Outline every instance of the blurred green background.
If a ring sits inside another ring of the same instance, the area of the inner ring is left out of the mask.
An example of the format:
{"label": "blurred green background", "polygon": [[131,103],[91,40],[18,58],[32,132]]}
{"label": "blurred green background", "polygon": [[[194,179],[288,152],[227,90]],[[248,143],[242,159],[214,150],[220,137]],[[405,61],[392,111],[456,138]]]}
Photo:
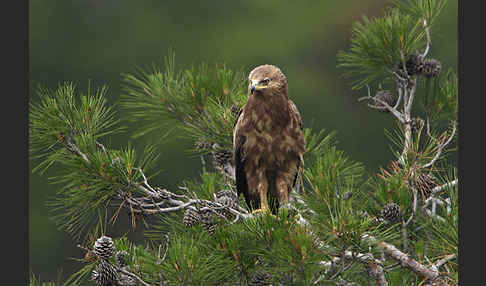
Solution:
{"label": "blurred green background", "polygon": [[[365,14],[369,17],[378,16],[388,1],[379,0],[303,1],[250,0],[244,1],[172,1],[150,0],[134,1],[112,0],[30,0],[29,4],[30,22],[29,69],[31,100],[36,101],[35,86],[39,83],[54,89],[60,81],[74,81],[81,91],[86,91],[90,79],[95,86],[109,85],[109,103],[115,103],[120,97],[120,73],[132,72],[136,66],[148,66],[154,62],[161,67],[170,47],[176,52],[176,68],[182,69],[204,62],[211,64],[224,62],[233,69],[244,67],[248,72],[255,66],[267,63],[279,66],[288,78],[290,95],[302,114],[305,126],[337,132],[338,146],[354,160],[364,162],[370,174],[393,158],[384,129],[396,127],[391,116],[374,111],[357,102],[357,97],[365,95],[365,90],[351,91],[348,81],[341,76],[343,70],[336,67],[336,52],[349,47],[351,25]],[[84,253],[66,233],[58,231],[50,216],[46,203],[58,187],[49,183],[48,177],[56,173],[54,169],[43,176],[30,173],[30,269],[43,280],[56,280],[60,268],[64,279],[81,265],[69,258],[81,258]],[[190,157],[185,151],[191,143],[178,140],[168,140],[160,146],[159,166],[164,171],[153,180],[153,184],[174,188],[185,178],[198,176],[201,165],[198,158]],[[457,1],[449,1],[432,32],[431,56],[440,59],[444,68],[457,66]],[[129,142],[134,146],[141,146],[148,141],[158,140],[155,135],[150,138],[131,139],[129,132],[112,137],[111,146],[124,146]],[[119,222],[117,231],[107,233],[115,236],[128,226]],[[135,240],[141,239],[139,231],[128,235]],[[31,167],[37,162],[31,161]]]}

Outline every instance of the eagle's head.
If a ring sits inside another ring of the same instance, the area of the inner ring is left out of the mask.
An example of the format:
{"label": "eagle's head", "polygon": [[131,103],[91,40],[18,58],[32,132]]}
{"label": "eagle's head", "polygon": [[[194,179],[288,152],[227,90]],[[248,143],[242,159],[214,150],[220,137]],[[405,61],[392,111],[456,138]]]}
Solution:
{"label": "eagle's head", "polygon": [[250,94],[254,95],[265,96],[270,96],[278,94],[287,95],[287,83],[285,75],[281,71],[278,67],[271,65],[262,65],[255,68],[250,72],[249,77],[249,90]]}

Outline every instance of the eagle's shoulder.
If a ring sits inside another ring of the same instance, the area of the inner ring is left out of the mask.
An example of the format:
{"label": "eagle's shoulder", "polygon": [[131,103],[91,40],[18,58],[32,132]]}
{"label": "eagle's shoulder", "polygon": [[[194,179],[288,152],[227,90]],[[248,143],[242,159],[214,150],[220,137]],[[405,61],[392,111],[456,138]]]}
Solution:
{"label": "eagle's shoulder", "polygon": [[236,117],[233,128],[234,128],[235,131],[236,127],[241,120],[242,120],[243,116],[243,111],[246,105],[245,103],[239,110],[236,116]]}
{"label": "eagle's shoulder", "polygon": [[236,140],[238,135],[241,134],[241,128],[245,119],[245,114],[244,109],[245,111],[246,104],[244,104],[236,116],[236,117],[233,129],[233,142],[235,146],[237,142],[237,140]]}
{"label": "eagle's shoulder", "polygon": [[[244,109],[245,111],[246,104],[242,106],[242,107],[239,111],[236,117],[233,130],[233,145],[234,153],[241,152],[243,152],[242,148],[245,140],[245,135],[242,133],[244,133],[242,129],[243,123],[245,120],[245,114]],[[240,159],[242,159],[242,154],[239,155],[241,155]]]}
{"label": "eagle's shoulder", "polygon": [[233,133],[233,163],[235,167],[235,182],[238,195],[243,193],[248,204],[251,204],[248,200],[249,197],[248,192],[248,183],[246,178],[245,169],[245,154],[243,146],[246,140],[246,136],[242,132],[241,127],[243,123],[244,117],[244,112],[245,104],[239,111],[236,117]]}
{"label": "eagle's shoulder", "polygon": [[298,109],[294,102],[289,98],[288,100],[289,108],[291,113],[297,121],[299,125],[300,129],[303,129],[302,120],[300,113],[298,110]]}

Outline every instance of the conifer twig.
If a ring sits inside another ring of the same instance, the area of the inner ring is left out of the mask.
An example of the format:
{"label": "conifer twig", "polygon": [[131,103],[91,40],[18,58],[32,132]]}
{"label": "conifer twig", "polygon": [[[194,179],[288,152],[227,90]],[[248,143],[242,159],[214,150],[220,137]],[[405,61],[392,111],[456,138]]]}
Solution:
{"label": "conifer twig", "polygon": [[[370,253],[363,254],[363,253],[348,251],[344,251],[341,256],[336,256],[330,261],[322,261],[319,263],[322,267],[332,269],[334,265],[339,264],[344,264],[344,260],[357,261],[367,266],[371,271],[378,285],[388,285],[384,275],[383,265],[383,261],[374,258],[374,256]],[[320,276],[315,280],[313,284],[316,284],[323,279],[329,270],[327,270],[325,274]],[[342,267],[330,278],[331,280],[339,275],[344,269],[344,267]],[[350,267],[350,265],[347,266]]]}
{"label": "conifer twig", "polygon": [[438,277],[439,273],[428,267],[418,262],[411,257],[407,254],[400,251],[394,245],[384,242],[378,242],[378,246],[383,248],[386,254],[390,257],[398,261],[400,261],[402,266],[405,267],[422,276],[430,279],[434,279]]}
{"label": "conifer twig", "polygon": [[403,227],[407,227],[410,224],[414,217],[416,213],[418,203],[417,196],[417,190],[414,189],[416,188],[412,188],[413,195],[413,199],[412,212],[409,218],[406,222],[403,223]]}
{"label": "conifer twig", "polygon": [[165,261],[166,258],[168,253],[168,249],[170,244],[170,233],[167,233],[166,235],[167,239],[166,246],[165,250],[164,255],[162,258],[161,263]]}
{"label": "conifer twig", "polygon": [[[358,252],[354,252],[347,250],[342,253],[341,256],[337,256],[331,259],[331,261],[320,261],[319,263],[322,267],[332,269],[335,264],[343,263],[347,259],[352,261],[356,260],[369,266],[370,264],[374,267],[373,273],[378,285],[387,286],[388,284],[385,278],[382,265],[384,261],[377,259],[375,259],[371,253],[364,254]],[[327,245],[315,235],[311,231],[310,234],[314,236],[316,242],[319,248],[324,249],[330,247]],[[309,226],[308,221],[297,211],[297,223],[301,224],[305,226]],[[321,275],[315,280],[313,284],[316,284],[323,279],[329,270],[327,270],[324,275]],[[299,198],[301,197],[295,194],[295,200],[305,204],[305,202]],[[337,276],[336,273],[332,277]]]}
{"label": "conifer twig", "polygon": [[[411,116],[411,110],[413,102],[415,96],[417,81],[416,77],[410,82],[407,80],[406,86],[404,86],[400,83],[398,84],[400,89],[403,89],[404,96],[403,113],[403,119],[402,123],[404,126],[405,131],[404,132],[404,144],[400,159],[400,161],[404,161],[405,158],[410,148],[412,139]],[[404,67],[405,70],[405,64]]]}
{"label": "conifer twig", "polygon": [[458,179],[456,179],[448,183],[444,184],[440,186],[438,186],[432,189],[432,192],[431,190],[432,195],[435,195],[442,191],[448,187],[452,187],[458,184]]}
{"label": "conifer twig", "polygon": [[370,261],[377,264],[382,265],[382,261],[375,259],[371,253],[365,253],[367,254],[357,252],[353,252],[348,250],[348,251],[343,252],[342,256],[338,256],[334,257],[331,261],[321,261],[319,264],[324,267],[328,268],[329,266],[330,268],[333,263],[336,264],[341,263],[341,260],[344,259],[351,260],[355,259],[361,262],[366,263],[370,262]]}
{"label": "conifer twig", "polygon": [[444,218],[436,214],[432,211],[428,209],[424,209],[424,213],[428,216],[439,220],[440,221],[444,222],[445,220]]}
{"label": "conifer twig", "polygon": [[[435,156],[426,164],[423,165],[422,168],[427,168],[431,166],[438,160],[442,153],[444,147],[448,145],[450,143],[454,136],[456,131],[456,124],[454,120],[452,124],[453,128],[450,136],[446,139],[441,140],[444,142],[439,142]],[[439,141],[439,139],[435,139],[430,133],[429,121],[427,119],[427,133],[435,142]]]}
{"label": "conifer twig", "polygon": [[431,43],[431,41],[430,30],[426,20],[423,16],[422,18],[422,25],[424,28],[426,36],[426,47],[423,53],[420,55],[423,60],[427,55],[430,49]]}
{"label": "conifer twig", "polygon": [[[147,197],[134,197],[129,193],[120,190],[117,194],[118,197],[129,203],[127,207],[129,207],[132,213],[139,213],[148,214],[163,213],[177,211],[188,208],[195,204],[204,204],[211,212],[213,208],[220,210],[224,209],[239,217],[247,218],[249,216],[245,210],[238,206],[238,209],[234,209],[230,207],[222,205],[216,202],[205,200],[195,199],[191,199],[187,201],[182,201],[177,199],[187,199],[187,196],[173,193],[165,189],[159,188],[155,188],[150,185],[146,176],[141,168],[132,168],[140,173],[143,179],[142,183],[137,185],[138,189],[147,194]],[[88,163],[91,163],[86,154],[82,152],[71,137],[68,137],[64,143],[66,148],[74,154],[79,156]],[[106,154],[106,149],[104,145],[96,141],[96,145],[102,149]],[[172,206],[161,208],[163,204],[168,204]],[[157,202],[153,199],[161,199],[162,201]],[[124,206],[122,202],[119,207]],[[112,163],[119,162],[113,160]]]}
{"label": "conifer twig", "polygon": [[[443,201],[439,198],[437,198],[432,195],[427,199],[425,200],[423,205],[422,207],[422,211],[427,215],[431,217],[433,217],[441,221],[445,221],[446,220],[442,217],[436,214],[436,205],[444,205],[445,202]],[[428,208],[429,205],[432,205],[430,211]]]}
{"label": "conifer twig", "polygon": [[394,107],[392,108],[397,109],[398,109],[399,106],[401,102],[403,96],[403,92],[401,88],[397,85],[397,90],[398,98],[396,103]]}
{"label": "conifer twig", "polygon": [[376,282],[376,285],[383,286],[388,286],[388,282],[387,281],[384,273],[383,266],[380,265],[375,263],[369,263],[369,267],[370,273],[374,278]]}
{"label": "conifer twig", "polygon": [[91,162],[87,156],[87,155],[82,152],[81,151],[75,143],[73,142],[74,140],[70,135],[67,140],[67,142],[65,142],[65,147],[70,151],[75,154],[79,156],[86,162],[90,164],[91,164]]}
{"label": "conifer twig", "polygon": [[135,279],[143,285],[146,286],[153,286],[146,282],[138,276],[137,275],[126,270],[122,268],[117,267],[120,272],[125,274]]}
{"label": "conifer twig", "polygon": [[441,259],[438,260],[431,266],[438,270],[441,266],[445,264],[451,260],[455,259],[457,257],[456,254],[451,254],[447,255]]}
{"label": "conifer twig", "polygon": [[[386,255],[400,262],[402,267],[405,267],[422,276],[428,279],[434,280],[439,276],[439,272],[435,266],[435,264],[429,267],[420,263],[412,258],[411,256],[401,251],[393,245],[383,241],[379,241],[371,235],[366,234],[362,236],[364,240],[377,245],[378,247],[382,248]],[[455,258],[454,254],[449,256],[445,257],[441,260],[437,261],[436,264],[440,266],[450,260]]]}
{"label": "conifer twig", "polygon": [[405,250],[408,250],[409,246],[409,242],[408,231],[407,227],[409,226],[415,216],[417,209],[418,201],[417,197],[417,193],[418,191],[414,188],[412,188],[413,196],[412,212],[410,216],[407,221],[403,221],[402,224],[402,232],[403,242]]}
{"label": "conifer twig", "polygon": [[406,122],[405,121],[402,113],[398,111],[395,107],[392,107],[389,105],[384,101],[378,98],[371,96],[371,93],[370,88],[367,84],[368,91],[368,95],[360,98],[358,100],[359,102],[365,100],[371,100],[375,102],[377,102],[383,105],[383,107],[381,107],[374,105],[368,104],[369,107],[382,110],[385,109],[389,111],[402,123]]}

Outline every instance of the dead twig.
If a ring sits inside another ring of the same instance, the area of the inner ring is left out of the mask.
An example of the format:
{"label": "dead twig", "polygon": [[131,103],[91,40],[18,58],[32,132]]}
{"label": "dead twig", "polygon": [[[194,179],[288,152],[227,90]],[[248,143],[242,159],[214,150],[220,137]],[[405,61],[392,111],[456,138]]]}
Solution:
{"label": "dead twig", "polygon": [[392,107],[389,105],[384,101],[378,98],[371,96],[371,93],[370,88],[371,87],[367,86],[368,90],[368,95],[364,97],[359,98],[358,100],[359,102],[365,100],[370,100],[376,103],[376,102],[381,104],[384,106],[379,106],[368,104],[368,106],[372,108],[377,109],[383,110],[383,108],[389,111],[402,123],[406,122],[405,121],[402,113],[398,111],[395,107]]}

